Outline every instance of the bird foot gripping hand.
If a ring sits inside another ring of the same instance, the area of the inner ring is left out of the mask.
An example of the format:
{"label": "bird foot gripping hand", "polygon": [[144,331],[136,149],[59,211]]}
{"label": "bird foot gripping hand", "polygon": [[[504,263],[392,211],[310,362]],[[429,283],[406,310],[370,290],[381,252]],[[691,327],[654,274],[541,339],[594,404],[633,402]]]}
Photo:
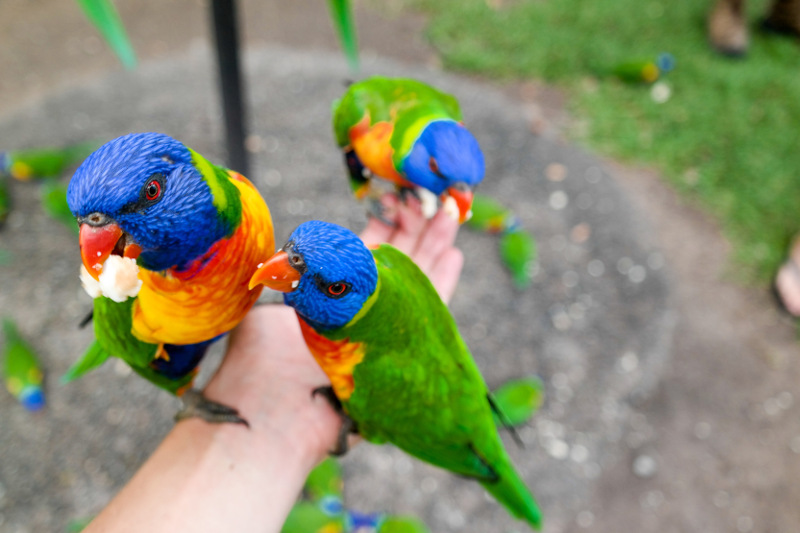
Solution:
{"label": "bird foot gripping hand", "polygon": [[334,449],[329,451],[329,455],[337,457],[345,455],[349,450],[348,437],[352,435],[358,434],[358,430],[357,425],[353,419],[349,417],[343,408],[341,402],[335,394],[333,388],[329,386],[316,387],[312,392],[312,397],[319,395],[325,398],[329,404],[340,417],[342,422],[337,438],[337,441]]}
{"label": "bird foot gripping hand", "polygon": [[175,422],[196,417],[212,423],[232,423],[241,424],[249,428],[249,424],[246,419],[242,418],[237,409],[207,399],[200,391],[193,389],[189,389],[181,396],[184,406],[175,416]]}

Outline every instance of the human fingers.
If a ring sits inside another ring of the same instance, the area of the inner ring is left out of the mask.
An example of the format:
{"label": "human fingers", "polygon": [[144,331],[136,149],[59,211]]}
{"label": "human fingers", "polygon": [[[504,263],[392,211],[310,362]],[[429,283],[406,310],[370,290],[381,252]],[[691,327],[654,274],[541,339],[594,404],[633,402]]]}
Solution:
{"label": "human fingers", "polygon": [[423,272],[429,273],[432,266],[438,259],[440,255],[453,246],[459,229],[459,223],[441,209],[429,222],[417,242],[410,256],[417,264]]}
{"label": "human fingers", "polygon": [[430,280],[445,303],[449,303],[456,289],[460,276],[464,261],[463,253],[459,249],[451,247],[442,252],[431,266],[427,273]]}
{"label": "human fingers", "polygon": [[[373,216],[370,216],[366,226],[360,236],[362,240],[367,245],[387,242],[395,230],[395,225],[388,225],[383,221]],[[385,207],[384,215],[388,220],[396,224],[397,209],[399,202],[397,198],[394,194],[388,193],[381,197],[381,204]]]}
{"label": "human fingers", "polygon": [[416,245],[427,225],[427,221],[422,213],[420,201],[413,197],[409,197],[405,203],[398,203],[397,212],[397,225],[393,233],[388,240],[388,242],[409,256],[417,246]]}

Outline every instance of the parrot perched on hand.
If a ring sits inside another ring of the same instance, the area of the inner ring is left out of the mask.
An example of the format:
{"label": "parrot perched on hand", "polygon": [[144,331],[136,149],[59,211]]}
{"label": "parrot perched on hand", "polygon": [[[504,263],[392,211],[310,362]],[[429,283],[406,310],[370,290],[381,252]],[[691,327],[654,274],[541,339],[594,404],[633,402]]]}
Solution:
{"label": "parrot perched on hand", "polygon": [[425,215],[431,217],[438,210],[438,201],[461,222],[469,219],[474,187],[484,178],[485,168],[483,155],[476,139],[463,125],[458,102],[454,97],[416,80],[373,77],[351,85],[343,97],[333,103],[333,127],[338,145],[343,149],[353,191],[357,199],[369,199],[370,213],[383,219],[382,209],[372,184],[373,176],[389,180],[401,191],[411,191],[420,197]]}
{"label": "parrot perched on hand", "polygon": [[346,451],[347,432],[356,432],[373,443],[390,442],[422,460],[477,480],[514,515],[539,529],[542,515],[534,499],[514,469],[500,439],[492,415],[496,405],[451,316],[432,284],[411,259],[390,245],[382,245],[370,251],[354,233],[337,225],[313,220],[297,227],[284,247],[258,269],[249,283],[251,287],[262,284],[285,293],[284,302],[295,309],[308,348],[330,379],[332,387],[322,387],[314,391],[325,395],[344,418],[336,452]]}
{"label": "parrot perched on hand", "polygon": [[187,407],[177,417],[198,416],[210,421],[247,423],[232,409],[205,400],[196,390],[186,395],[208,345],[236,326],[255,302],[261,290],[250,290],[248,283],[259,262],[274,252],[273,228],[269,209],[255,187],[241,174],[213,165],[204,157],[173,138],[159,133],[136,133],[112,140],[93,153],[77,170],[68,186],[67,202],[80,227],[79,238],[83,265],[81,278],[87,291],[95,298],[93,316],[96,340],[64,378],[70,381],[114,356],[124,359],[133,370],[160,387],[183,397]]}

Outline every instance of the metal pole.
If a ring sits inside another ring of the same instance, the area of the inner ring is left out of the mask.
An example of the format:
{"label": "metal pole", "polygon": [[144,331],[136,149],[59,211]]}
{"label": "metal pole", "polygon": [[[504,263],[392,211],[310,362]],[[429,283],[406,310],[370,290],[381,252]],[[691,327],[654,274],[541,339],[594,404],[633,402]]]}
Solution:
{"label": "metal pole", "polygon": [[228,163],[231,169],[241,173],[245,176],[249,176],[249,166],[248,155],[245,148],[245,136],[244,101],[239,60],[239,48],[235,0],[211,0],[212,14],[214,28],[223,110],[225,123],[226,143],[228,154]]}

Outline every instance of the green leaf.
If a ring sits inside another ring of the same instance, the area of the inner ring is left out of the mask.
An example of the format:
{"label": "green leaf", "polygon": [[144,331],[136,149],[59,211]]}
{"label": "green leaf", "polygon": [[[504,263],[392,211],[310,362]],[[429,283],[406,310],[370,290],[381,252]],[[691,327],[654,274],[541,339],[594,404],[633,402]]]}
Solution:
{"label": "green leaf", "polygon": [[135,53],[126,33],[124,26],[114,5],[108,0],[76,0],[87,16],[100,32],[125,67],[129,69],[135,68],[137,61]]}

